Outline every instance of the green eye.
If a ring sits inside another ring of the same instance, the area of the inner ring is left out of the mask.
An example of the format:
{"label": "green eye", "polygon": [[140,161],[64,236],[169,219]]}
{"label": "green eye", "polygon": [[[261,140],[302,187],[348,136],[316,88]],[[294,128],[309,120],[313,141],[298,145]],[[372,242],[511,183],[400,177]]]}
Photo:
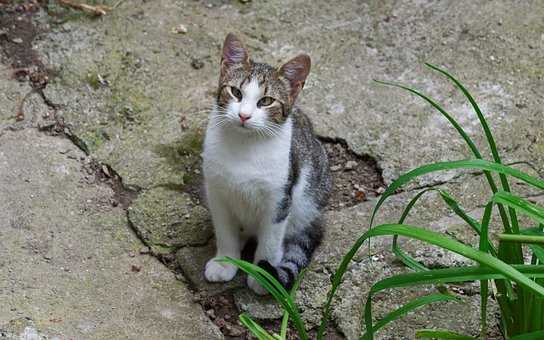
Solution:
{"label": "green eye", "polygon": [[264,107],[272,105],[275,101],[275,99],[271,97],[264,97],[260,99],[257,104],[258,107]]}
{"label": "green eye", "polygon": [[241,92],[238,88],[230,86],[230,91],[233,97],[234,97],[239,101],[241,101],[242,97],[242,93]]}

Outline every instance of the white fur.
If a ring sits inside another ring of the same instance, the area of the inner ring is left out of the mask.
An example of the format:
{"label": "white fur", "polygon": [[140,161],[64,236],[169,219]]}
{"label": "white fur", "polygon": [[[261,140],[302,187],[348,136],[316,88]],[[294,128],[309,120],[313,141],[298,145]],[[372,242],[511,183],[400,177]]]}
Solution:
{"label": "white fur", "polygon": [[310,197],[306,197],[305,193],[308,183],[308,178],[310,169],[306,167],[303,167],[300,172],[298,182],[293,189],[291,212],[289,216],[289,227],[287,231],[287,234],[297,233],[299,228],[307,226],[318,217],[320,213],[316,205]]}
{"label": "white fur", "polygon": [[[278,265],[283,255],[283,239],[290,226],[309,221],[318,210],[308,200],[303,197],[308,171],[303,169],[299,183],[294,187],[292,213],[290,217],[279,223],[274,223],[278,205],[283,196],[289,173],[289,158],[292,134],[292,122],[289,117],[282,126],[270,126],[271,122],[267,119],[265,110],[257,107],[257,103],[263,93],[255,79],[242,88],[243,97],[241,101],[231,100],[225,113],[216,111],[211,113],[204,144],[203,165],[206,193],[215,231],[217,247],[216,257],[227,256],[239,259],[244,240],[251,236],[256,236],[259,241],[255,256],[255,264],[264,259],[273,265]],[[205,276],[208,281],[229,281],[236,275],[236,267],[226,264],[220,264],[212,258],[206,265]],[[248,279],[248,286],[258,293],[263,293],[262,289],[253,279]],[[252,117],[242,125],[238,115],[241,111]],[[273,134],[269,135],[270,129],[274,129]]]}

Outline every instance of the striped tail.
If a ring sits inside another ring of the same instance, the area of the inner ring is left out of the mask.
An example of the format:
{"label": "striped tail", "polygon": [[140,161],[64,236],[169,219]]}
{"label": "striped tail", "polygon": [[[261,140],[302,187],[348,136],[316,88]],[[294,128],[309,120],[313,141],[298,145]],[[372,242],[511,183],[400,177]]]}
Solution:
{"label": "striped tail", "polygon": [[272,266],[268,261],[262,260],[257,265],[265,270],[281,283],[284,288],[289,289],[292,287],[302,269],[308,266],[315,250],[320,244],[323,234],[320,220],[315,220],[308,227],[295,234],[288,237],[284,240],[284,254],[280,263],[276,266]]}

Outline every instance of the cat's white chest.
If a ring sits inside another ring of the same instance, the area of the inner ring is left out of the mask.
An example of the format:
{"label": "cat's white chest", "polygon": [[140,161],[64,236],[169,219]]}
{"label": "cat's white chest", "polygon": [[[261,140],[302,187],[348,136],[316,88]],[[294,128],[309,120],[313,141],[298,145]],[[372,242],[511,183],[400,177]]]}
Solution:
{"label": "cat's white chest", "polygon": [[289,157],[291,136],[290,131],[286,131],[284,136],[280,136],[268,139],[251,139],[224,134],[212,129],[207,132],[203,153],[205,184],[209,195],[218,195],[229,208],[230,212],[237,217],[242,224],[257,224],[264,219],[272,217],[276,203],[282,197],[284,188],[287,181],[289,169]]}

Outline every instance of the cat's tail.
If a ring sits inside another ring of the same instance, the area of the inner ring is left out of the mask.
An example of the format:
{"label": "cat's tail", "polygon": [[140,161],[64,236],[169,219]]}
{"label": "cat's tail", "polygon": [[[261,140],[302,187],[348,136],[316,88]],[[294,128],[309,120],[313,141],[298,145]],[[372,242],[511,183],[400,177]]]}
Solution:
{"label": "cat's tail", "polygon": [[272,275],[276,279],[287,289],[291,288],[302,270],[309,265],[312,256],[315,250],[320,244],[323,234],[322,223],[321,219],[317,219],[308,226],[297,233],[288,237],[284,241],[284,251],[283,258],[277,266],[273,266],[267,261],[261,260],[257,265]]}

